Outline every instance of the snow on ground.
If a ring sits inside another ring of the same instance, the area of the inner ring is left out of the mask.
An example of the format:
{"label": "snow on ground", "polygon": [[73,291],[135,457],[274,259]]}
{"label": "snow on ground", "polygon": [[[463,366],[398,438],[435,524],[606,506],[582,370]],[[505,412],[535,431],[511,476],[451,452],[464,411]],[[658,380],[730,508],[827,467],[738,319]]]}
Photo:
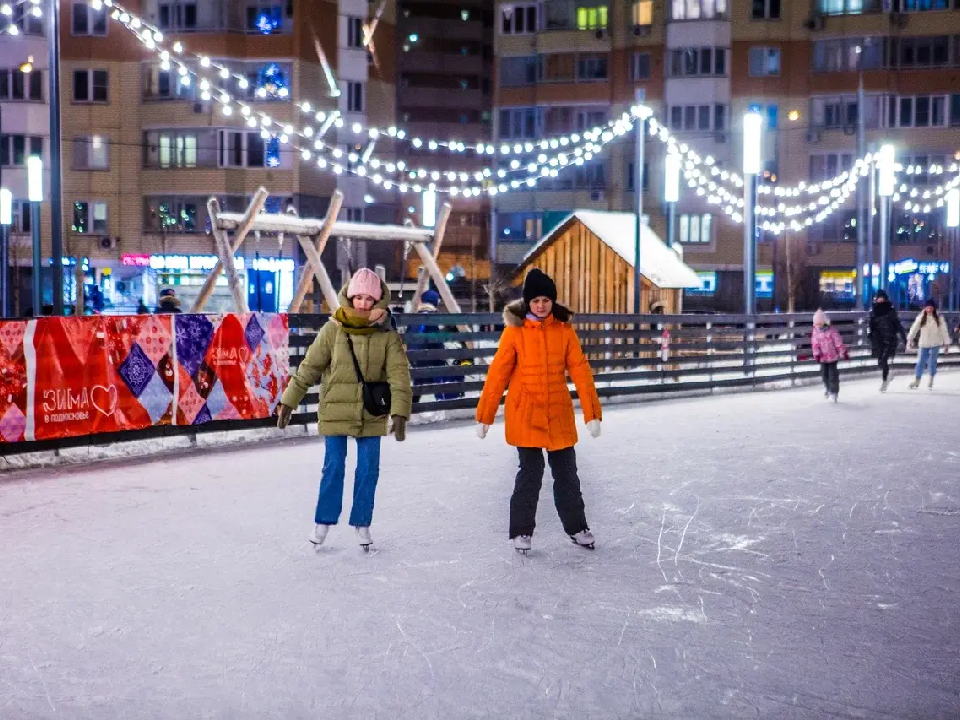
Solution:
{"label": "snow on ground", "polygon": [[507,512],[515,461],[499,426],[481,443],[470,426],[414,428],[405,444],[386,441],[374,531],[377,552],[364,557],[344,524],[318,553],[308,543],[322,452],[317,440],[127,463],[25,473],[0,479],[0,718],[180,719],[663,718],[955,718],[960,716],[960,620],[956,611],[960,580],[960,451],[956,443],[960,406],[960,376],[943,374],[935,391],[909,391],[902,375],[885,396],[873,380],[846,383],[838,406],[812,388],[609,408],[600,440],[583,439],[578,450],[589,518],[599,540],[596,552],[575,548],[561,532],[548,488],[543,493],[533,554],[515,555],[506,540]]}

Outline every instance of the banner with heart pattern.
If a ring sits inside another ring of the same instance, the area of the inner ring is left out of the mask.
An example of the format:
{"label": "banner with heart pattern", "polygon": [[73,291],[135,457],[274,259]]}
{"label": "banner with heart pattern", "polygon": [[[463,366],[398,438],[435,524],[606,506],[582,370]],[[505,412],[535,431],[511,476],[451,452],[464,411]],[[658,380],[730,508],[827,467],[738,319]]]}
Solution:
{"label": "banner with heart pattern", "polygon": [[274,412],[289,374],[288,323],[285,314],[251,314],[237,315],[155,315],[46,318],[0,322],[0,384],[5,391],[0,399],[0,442],[56,439],[107,432],[138,430],[160,425],[199,425],[214,420],[266,418]]}

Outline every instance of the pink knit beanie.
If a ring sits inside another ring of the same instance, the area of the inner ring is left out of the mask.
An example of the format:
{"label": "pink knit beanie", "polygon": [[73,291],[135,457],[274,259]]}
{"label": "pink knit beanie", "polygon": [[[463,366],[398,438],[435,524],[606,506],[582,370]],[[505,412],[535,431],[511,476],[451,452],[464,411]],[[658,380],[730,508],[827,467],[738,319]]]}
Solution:
{"label": "pink knit beanie", "polygon": [[354,274],[349,283],[347,290],[347,297],[352,299],[358,295],[368,295],[378,301],[382,298],[381,280],[375,272],[367,268],[361,268]]}

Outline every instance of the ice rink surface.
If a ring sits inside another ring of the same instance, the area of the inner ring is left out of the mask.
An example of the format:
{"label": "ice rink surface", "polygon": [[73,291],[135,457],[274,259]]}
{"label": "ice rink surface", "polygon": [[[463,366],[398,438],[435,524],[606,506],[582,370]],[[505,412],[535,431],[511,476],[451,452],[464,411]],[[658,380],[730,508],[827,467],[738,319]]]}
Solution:
{"label": "ice rink surface", "polygon": [[845,382],[837,406],[813,388],[609,407],[599,441],[583,435],[578,449],[587,513],[598,542],[595,552],[574,547],[561,530],[546,477],[531,555],[517,556],[507,541],[507,511],[516,461],[499,424],[482,443],[469,425],[412,428],[404,445],[387,439],[373,528],[376,551],[364,557],[349,526],[339,525],[319,552],[308,543],[323,451],[319,440],[170,456],[164,459],[25,473],[0,477],[0,719],[241,719],[676,718],[841,718],[933,720],[960,716],[960,375],[941,374],[936,391],[908,391],[903,375],[881,396],[874,381]]}

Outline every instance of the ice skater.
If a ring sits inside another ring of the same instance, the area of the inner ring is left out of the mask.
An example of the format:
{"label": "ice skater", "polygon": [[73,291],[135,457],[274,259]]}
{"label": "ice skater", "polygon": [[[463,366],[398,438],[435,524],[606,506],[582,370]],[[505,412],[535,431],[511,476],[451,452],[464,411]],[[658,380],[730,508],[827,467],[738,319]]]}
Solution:
{"label": "ice skater", "polygon": [[849,353],[838,330],[831,325],[823,309],[818,309],[813,318],[813,329],[811,339],[814,360],[820,364],[825,391],[825,397],[831,398],[837,403],[839,392],[839,374],[838,363],[841,358],[849,360]]}
{"label": "ice skater", "polygon": [[948,350],[951,340],[947,325],[943,317],[938,314],[936,301],[928,298],[923,309],[911,326],[908,336],[910,347],[918,347],[918,359],[915,370],[915,379],[910,385],[911,390],[919,387],[925,369],[929,369],[929,377],[928,388],[932,390],[937,370],[938,359],[941,349],[945,354]]}
{"label": "ice skater", "polygon": [[313,531],[309,540],[317,546],[324,544],[330,527],[337,523],[341,514],[348,438],[354,438],[359,449],[349,524],[355,527],[359,543],[367,551],[373,542],[370,533],[376,488],[379,476],[381,438],[387,434],[388,414],[392,419],[392,431],[398,442],[404,441],[406,424],[411,412],[412,393],[408,359],[389,312],[390,290],[371,269],[361,268],[339,294],[340,307],[319,332],[284,393],[278,411],[278,427],[285,428],[293,412],[311,387],[321,380],[319,399],[319,434],[325,438],[325,454]]}
{"label": "ice skater", "polygon": [[890,373],[890,365],[896,354],[901,339],[906,344],[906,334],[895,308],[891,304],[885,291],[879,290],[874,299],[869,319],[869,327],[868,334],[871,344],[872,354],[877,360],[882,376],[881,392],[886,392],[889,385]]}
{"label": "ice skater", "polygon": [[493,423],[504,392],[509,386],[505,410],[507,443],[518,448],[520,465],[510,503],[509,536],[518,552],[526,553],[530,548],[545,465],[543,455],[545,449],[554,480],[553,490],[556,507],[565,531],[575,543],[593,549],[595,540],[587,524],[576,462],[575,445],[578,441],[574,409],[566,378],[568,372],[575,384],[588,430],[594,438],[600,436],[601,408],[589,364],[570,322],[572,313],[557,303],[557,289],[552,279],[537,268],[526,275],[521,300],[508,305],[503,314],[505,325],[496,354],[489,369],[477,411],[477,433],[482,440]]}

